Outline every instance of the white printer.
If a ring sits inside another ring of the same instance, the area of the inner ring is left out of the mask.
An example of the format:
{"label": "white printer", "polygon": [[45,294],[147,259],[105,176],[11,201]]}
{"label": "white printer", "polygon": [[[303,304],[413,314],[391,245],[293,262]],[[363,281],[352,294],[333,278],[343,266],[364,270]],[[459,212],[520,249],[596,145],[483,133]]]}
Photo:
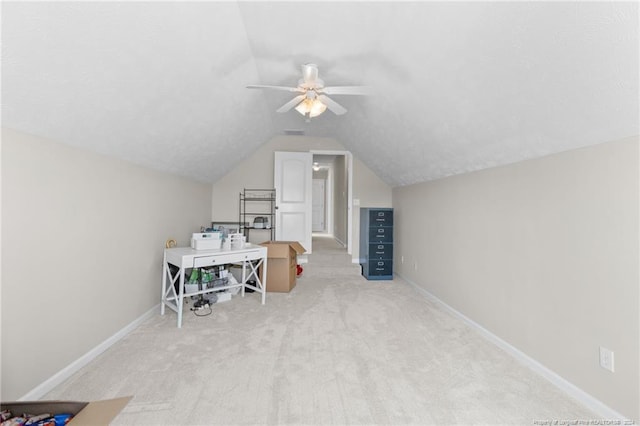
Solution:
{"label": "white printer", "polygon": [[191,248],[198,250],[203,250],[220,249],[222,245],[222,232],[208,232],[206,233],[193,233],[191,240]]}

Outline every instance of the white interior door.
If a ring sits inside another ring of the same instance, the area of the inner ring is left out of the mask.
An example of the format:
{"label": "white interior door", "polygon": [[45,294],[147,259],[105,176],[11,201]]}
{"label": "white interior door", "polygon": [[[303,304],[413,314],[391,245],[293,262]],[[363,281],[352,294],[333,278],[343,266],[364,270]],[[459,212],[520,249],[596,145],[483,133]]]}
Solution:
{"label": "white interior door", "polygon": [[297,241],[306,249],[307,253],[312,253],[312,154],[308,152],[284,152],[276,151],[274,167],[274,187],[276,191],[276,240],[287,241]]}
{"label": "white interior door", "polygon": [[326,197],[325,186],[325,179],[313,179],[312,196],[312,232],[326,232],[325,221],[325,201]]}

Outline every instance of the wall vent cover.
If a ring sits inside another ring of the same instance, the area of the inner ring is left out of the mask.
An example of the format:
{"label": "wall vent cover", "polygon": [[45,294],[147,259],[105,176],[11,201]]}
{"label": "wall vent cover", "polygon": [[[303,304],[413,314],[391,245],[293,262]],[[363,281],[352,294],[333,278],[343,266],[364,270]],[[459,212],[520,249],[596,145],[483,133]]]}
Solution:
{"label": "wall vent cover", "polygon": [[304,129],[284,129],[284,134],[287,135],[304,135]]}

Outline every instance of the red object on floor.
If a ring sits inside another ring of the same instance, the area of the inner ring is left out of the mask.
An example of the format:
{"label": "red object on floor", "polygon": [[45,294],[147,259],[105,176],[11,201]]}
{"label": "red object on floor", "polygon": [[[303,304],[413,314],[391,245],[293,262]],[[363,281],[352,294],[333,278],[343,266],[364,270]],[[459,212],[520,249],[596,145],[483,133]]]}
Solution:
{"label": "red object on floor", "polygon": [[298,263],[297,268],[297,276],[300,276],[302,274],[303,270],[303,269]]}

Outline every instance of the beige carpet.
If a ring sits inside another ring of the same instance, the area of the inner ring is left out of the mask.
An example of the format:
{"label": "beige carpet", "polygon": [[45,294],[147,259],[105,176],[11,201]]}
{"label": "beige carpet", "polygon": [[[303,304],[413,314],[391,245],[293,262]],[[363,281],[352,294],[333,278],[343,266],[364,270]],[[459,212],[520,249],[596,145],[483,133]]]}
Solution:
{"label": "beige carpet", "polygon": [[532,424],[536,420],[591,419],[596,416],[445,311],[436,306],[403,280],[370,282],[359,276],[359,266],[350,263],[350,258],[332,239],[315,237],[313,254],[291,294],[269,293],[264,307],[255,293],[214,306],[212,316],[196,317],[188,311],[182,329],[177,329],[174,312],[152,318],[42,399],[94,400],[134,394],[134,398],[113,423],[117,425],[235,425],[287,424],[291,425],[452,424]]}

